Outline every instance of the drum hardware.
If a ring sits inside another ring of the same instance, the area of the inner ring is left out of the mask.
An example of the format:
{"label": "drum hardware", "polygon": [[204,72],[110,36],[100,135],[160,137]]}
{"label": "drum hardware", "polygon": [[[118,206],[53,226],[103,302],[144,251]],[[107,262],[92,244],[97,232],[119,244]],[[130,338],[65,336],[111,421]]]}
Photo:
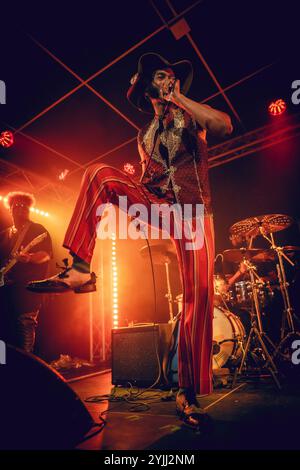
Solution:
{"label": "drum hardware", "polygon": [[281,341],[285,338],[286,324],[288,329],[288,334],[295,334],[294,317],[294,311],[291,305],[289,293],[288,289],[289,283],[287,282],[285,268],[283,261],[284,260],[290,264],[294,268],[295,264],[284,251],[284,247],[276,246],[274,238],[273,233],[271,233],[269,238],[261,226],[260,231],[261,235],[270,243],[271,250],[277,255],[277,261],[276,266],[279,283],[280,290],[282,295],[284,306],[281,329]]}
{"label": "drum hardware", "polygon": [[[246,260],[261,264],[274,259],[274,253],[270,250],[265,250],[254,248],[241,248],[237,249],[231,249],[223,251],[223,257],[225,261],[241,264]],[[232,304],[247,309],[251,308],[253,300],[252,295],[252,286],[250,281],[246,280],[244,280],[233,283],[233,287],[230,287],[228,297]],[[253,273],[255,277],[258,290],[259,302],[263,308],[267,304],[268,300],[274,296],[274,292],[271,288],[269,283],[265,282],[256,272],[256,268],[253,264],[254,268]]]}
{"label": "drum hardware", "polygon": [[[213,278],[214,292],[214,298],[213,300],[214,306],[219,307],[217,306],[223,307],[227,310],[229,310],[228,304],[226,303],[230,301],[231,292],[230,292],[228,287],[229,287],[225,277],[223,275],[219,274],[214,274]],[[216,267],[217,260],[220,258],[222,267],[224,262],[224,257],[222,253],[219,253],[215,258],[214,263]]]}
{"label": "drum hardware", "polygon": [[[232,339],[226,339],[218,343],[219,349],[221,346],[221,345],[227,342],[236,343],[237,347],[238,345],[238,350],[241,350],[242,354],[244,352],[244,348],[243,346],[244,344],[243,341],[245,339],[240,336]],[[229,359],[230,361],[234,361],[235,362],[240,359],[239,358],[239,357],[235,355],[231,355]]]}
{"label": "drum hardware", "polygon": [[[167,285],[167,292],[164,296],[167,298],[169,311],[169,323],[173,323],[175,321],[173,307],[173,302],[174,302],[171,288],[169,272],[169,265],[176,256],[175,251],[172,246],[167,246],[163,244],[159,244],[150,246],[152,259],[155,265],[164,265],[165,269]],[[148,257],[149,248],[147,244],[140,249],[140,253],[143,258]]]}
{"label": "drum hardware", "polygon": [[[283,230],[292,225],[294,219],[284,214],[271,214],[250,218],[240,221],[230,227],[230,238],[235,246],[239,246],[243,242],[247,244],[247,248],[236,248],[223,251],[223,260],[235,263],[245,262],[250,280],[245,280],[233,283],[232,293],[230,299],[233,306],[246,309],[250,313],[251,327],[240,364],[235,370],[233,382],[234,387],[238,375],[242,373],[243,369],[247,371],[248,367],[246,360],[249,355],[259,364],[259,370],[267,369],[271,375],[277,387],[282,388],[277,376],[278,371],[274,361],[277,355],[286,359],[286,352],[289,341],[297,334],[299,339],[300,333],[295,333],[295,323],[298,319],[291,305],[284,261],[288,262],[292,266],[296,265],[292,261],[300,251],[300,247],[294,246],[278,247],[274,241],[274,232]],[[282,320],[280,344],[276,346],[264,331],[262,323],[262,314],[261,310],[274,295],[274,289],[280,289],[284,304],[284,310]],[[256,265],[260,266],[270,262],[277,263],[272,276],[262,278],[258,276]],[[268,249],[253,248],[253,240],[260,235],[264,237],[270,245]]]}
{"label": "drum hardware", "polygon": [[230,310],[228,306],[228,301],[229,303],[232,299],[232,293],[228,287],[228,285],[226,279],[222,276],[218,274],[214,275],[214,305],[218,307],[218,306],[223,307],[227,310]]}
{"label": "drum hardware", "polygon": [[275,350],[275,345],[263,330],[258,293],[257,281],[264,282],[256,272],[257,267],[248,260],[245,257],[243,261],[246,266],[250,277],[252,292],[252,296],[253,300],[252,304],[252,308],[250,312],[251,320],[251,328],[246,343],[245,349],[239,366],[235,370],[232,383],[232,388],[235,386],[238,375],[242,373],[245,362],[247,358],[248,354],[252,354],[250,347],[254,341],[258,342],[264,354],[264,363],[260,365],[260,369],[268,369],[278,389],[282,389],[280,383],[277,377],[278,371],[268,350],[266,342]]}
{"label": "drum hardware", "polygon": [[164,262],[165,266],[167,285],[167,292],[165,295],[168,301],[169,311],[169,322],[173,322],[174,321],[173,306],[173,299],[170,281],[169,272],[169,262]]}
{"label": "drum hardware", "polygon": [[[299,251],[299,247],[291,247],[289,246],[285,247],[277,246],[272,232],[269,237],[261,227],[261,234],[270,244],[270,246],[277,258],[276,269],[279,282],[279,287],[283,301],[284,309],[283,308],[280,336],[280,341],[273,354],[271,359],[275,359],[279,354],[286,359],[284,356],[284,345],[292,338],[299,337],[300,333],[295,330],[295,323],[296,316],[290,301],[289,286],[286,276],[286,272],[284,262],[284,260],[294,267],[295,263],[289,258],[297,251]],[[290,256],[285,253],[288,252]]]}
{"label": "drum hardware", "polygon": [[[250,281],[240,281],[234,283],[232,287],[229,291],[231,292],[230,299],[232,304],[241,308],[247,310],[251,307],[253,299],[252,298],[252,287]],[[260,281],[255,281],[257,286],[258,292],[258,296],[259,302],[261,307],[265,307],[268,303],[274,296],[274,292],[270,286],[269,282],[264,281],[263,285]]]}

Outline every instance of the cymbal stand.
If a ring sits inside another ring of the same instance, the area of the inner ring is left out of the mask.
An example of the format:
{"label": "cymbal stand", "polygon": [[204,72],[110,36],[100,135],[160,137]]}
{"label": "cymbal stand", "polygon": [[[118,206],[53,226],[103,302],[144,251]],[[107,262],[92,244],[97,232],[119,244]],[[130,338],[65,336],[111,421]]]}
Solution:
{"label": "cymbal stand", "polygon": [[283,264],[283,260],[287,261],[291,266],[295,265],[291,259],[285,254],[282,247],[276,245],[274,239],[273,233],[270,233],[270,237],[267,236],[261,226],[260,229],[261,234],[270,244],[271,249],[275,251],[277,256],[278,262],[276,265],[277,273],[279,281],[280,289],[282,296],[284,304],[283,316],[282,320],[281,333],[281,342],[287,335],[285,334],[286,330],[286,323],[288,330],[288,334],[295,334],[294,315],[294,311],[291,305],[289,291],[288,292],[289,283],[287,282],[284,263]]}
{"label": "cymbal stand", "polygon": [[169,314],[170,320],[169,318],[169,323],[171,323],[174,321],[173,302],[173,298],[170,281],[169,272],[169,261],[167,261],[163,264],[165,264],[166,275],[167,285],[167,292],[165,295],[168,301],[169,310]]}
{"label": "cymbal stand", "polygon": [[295,266],[295,264],[284,252],[282,247],[276,245],[274,239],[273,233],[271,233],[269,238],[261,227],[260,228],[260,233],[270,244],[271,249],[275,251],[277,256],[278,262],[276,266],[280,289],[284,305],[281,328],[280,337],[280,341],[273,354],[272,359],[276,358],[280,351],[283,353],[282,356],[285,357],[283,350],[283,345],[288,342],[289,338],[293,338],[296,336],[300,336],[300,333],[296,331],[295,326],[294,319],[295,315],[290,300],[289,289],[288,291],[289,283],[287,282],[285,268],[283,260],[287,261],[291,266]]}
{"label": "cymbal stand", "polygon": [[235,369],[232,385],[234,388],[238,376],[242,373],[245,362],[248,354],[253,354],[250,349],[252,340],[256,340],[260,345],[265,357],[265,363],[259,368],[264,369],[268,369],[278,389],[282,389],[280,383],[277,377],[278,371],[269,352],[264,339],[268,341],[271,346],[275,349],[275,346],[271,340],[263,330],[258,294],[257,280],[263,283],[263,282],[256,272],[257,267],[244,257],[243,262],[247,266],[250,277],[253,297],[252,308],[250,312],[251,320],[251,328],[247,339],[240,366]]}

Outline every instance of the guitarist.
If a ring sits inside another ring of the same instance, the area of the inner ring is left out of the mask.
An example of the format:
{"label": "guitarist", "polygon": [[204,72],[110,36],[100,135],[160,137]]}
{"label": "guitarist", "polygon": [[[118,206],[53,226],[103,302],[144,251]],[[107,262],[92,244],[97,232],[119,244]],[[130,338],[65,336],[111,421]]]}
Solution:
{"label": "guitarist", "polygon": [[[32,352],[35,340],[35,332],[42,296],[30,293],[25,287],[29,281],[36,280],[47,275],[50,260],[52,256],[52,244],[49,232],[40,224],[30,221],[30,208],[36,203],[33,195],[22,192],[12,192],[7,195],[7,205],[12,217],[13,225],[0,233],[0,268],[15,256],[17,262],[6,274],[4,280],[4,286],[0,287],[0,339],[23,349],[28,352]],[[33,247],[26,253],[21,253],[23,249],[39,235],[47,232],[47,237]]]}

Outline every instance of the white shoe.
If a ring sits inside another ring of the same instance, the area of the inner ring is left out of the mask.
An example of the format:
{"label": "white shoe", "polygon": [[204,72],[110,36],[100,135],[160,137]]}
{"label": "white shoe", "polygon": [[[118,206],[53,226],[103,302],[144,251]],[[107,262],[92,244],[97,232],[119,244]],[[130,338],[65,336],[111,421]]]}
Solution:
{"label": "white shoe", "polygon": [[90,273],[82,273],[71,267],[67,267],[60,273],[47,279],[39,281],[35,281],[31,282],[27,285],[27,289],[32,292],[43,293],[62,293],[67,292],[72,290],[76,293],[84,293],[96,291],[96,276],[94,272]]}

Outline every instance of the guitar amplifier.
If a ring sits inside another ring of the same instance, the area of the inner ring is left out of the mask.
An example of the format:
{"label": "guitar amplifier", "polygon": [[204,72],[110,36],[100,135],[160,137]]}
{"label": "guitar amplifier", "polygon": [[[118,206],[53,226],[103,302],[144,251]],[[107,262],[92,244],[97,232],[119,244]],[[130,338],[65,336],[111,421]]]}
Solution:
{"label": "guitar amplifier", "polygon": [[161,324],[139,325],[131,327],[123,327],[112,330],[112,384],[117,385],[126,385],[130,383],[137,386],[149,386],[157,382],[157,385],[166,382],[164,376],[164,364],[165,360],[168,355],[172,332],[172,324]]}

